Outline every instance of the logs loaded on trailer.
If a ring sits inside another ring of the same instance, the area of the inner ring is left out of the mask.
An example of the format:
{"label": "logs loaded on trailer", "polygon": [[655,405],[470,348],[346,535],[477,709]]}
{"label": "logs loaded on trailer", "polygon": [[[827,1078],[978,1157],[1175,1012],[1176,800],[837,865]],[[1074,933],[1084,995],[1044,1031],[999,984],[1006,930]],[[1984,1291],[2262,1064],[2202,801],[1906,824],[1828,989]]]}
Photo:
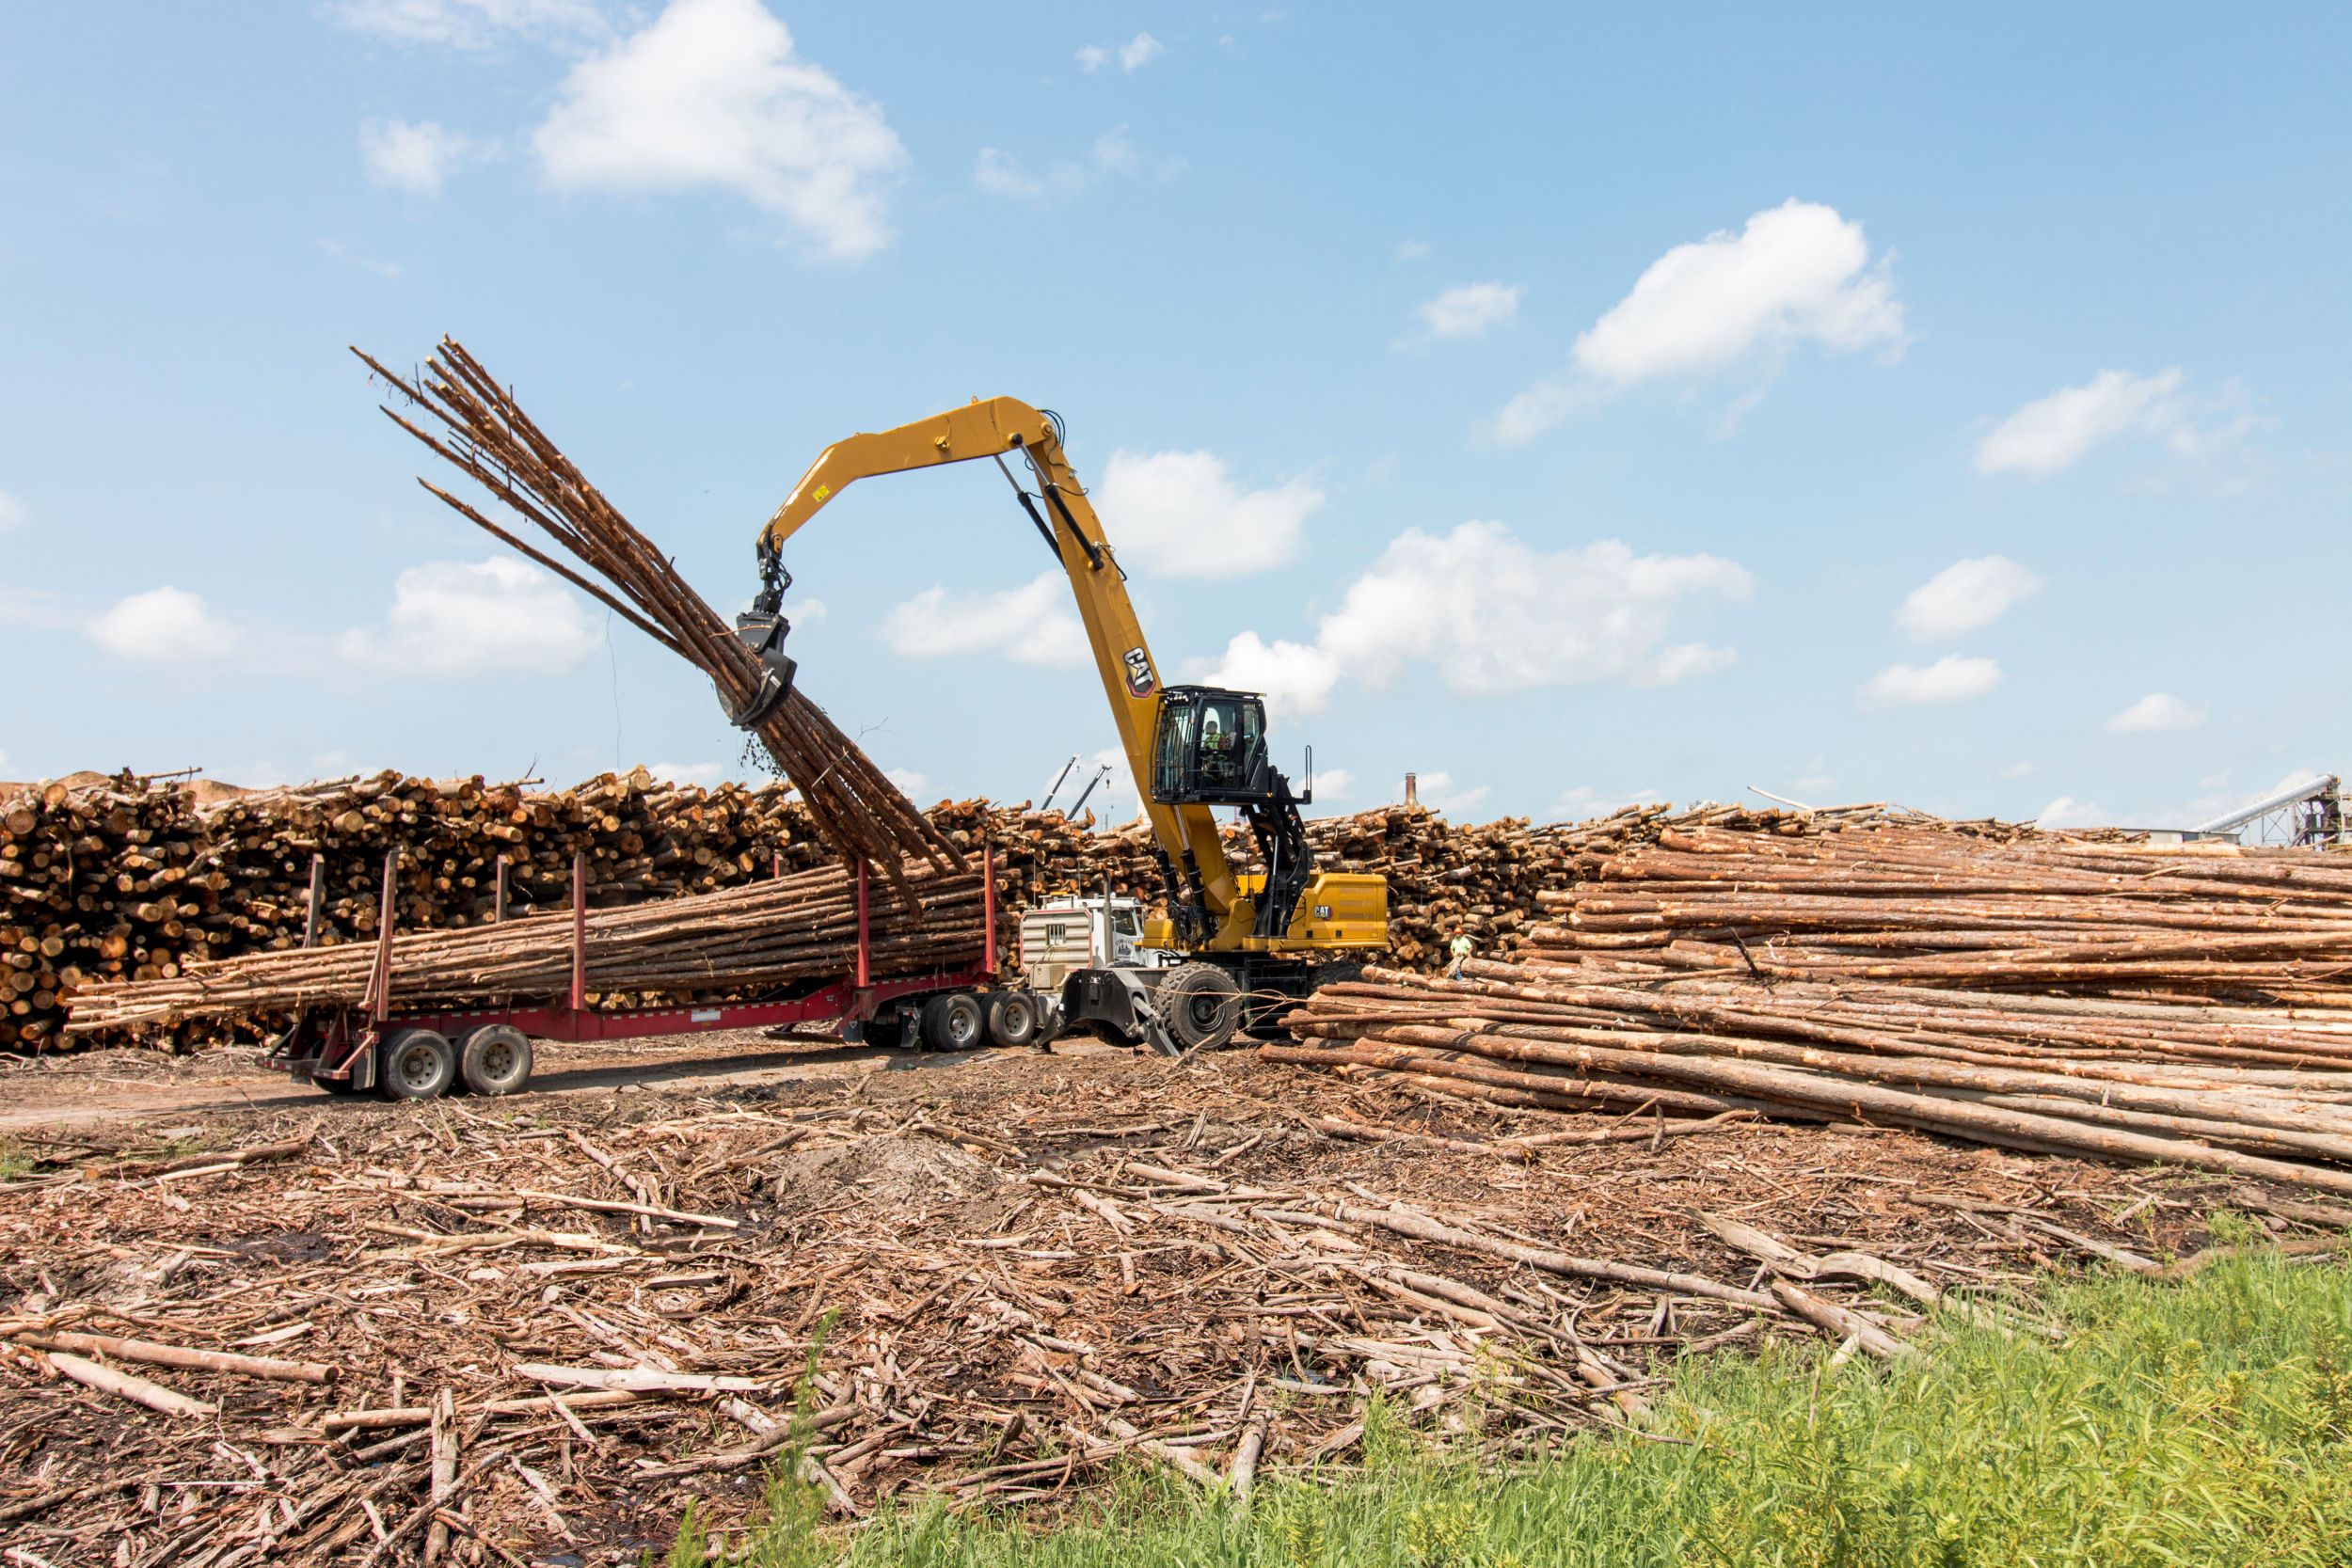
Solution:
{"label": "logs loaded on trailer", "polygon": [[[733,889],[596,911],[580,920],[585,972],[605,995],[685,996],[763,990],[800,980],[835,979],[857,966],[860,916],[856,877],[829,865]],[[90,988],[74,998],[69,1030],[81,1033],[268,1015],[288,1016],[319,1006],[357,1006],[367,1001],[377,959],[376,942],[270,953],[191,967],[179,976]],[[570,913],[549,913],[461,930],[402,933],[391,940],[385,1007],[442,1006],[561,995],[574,973],[575,924]],[[941,873],[920,862],[904,869],[908,899],[879,877],[869,889],[867,958],[876,975],[969,968],[986,944],[981,874]]]}
{"label": "logs loaded on trailer", "polygon": [[1297,1043],[1267,1047],[1268,1055],[1522,1105],[1685,1117],[1732,1112],[1902,1126],[2008,1147],[2185,1166],[2352,1194],[2352,865],[2307,850],[2154,846],[2038,836],[2011,839],[1883,827],[1799,836],[1670,826],[1651,844],[1580,855],[1573,887],[1538,895],[1550,921],[1532,927],[1514,962],[1473,959],[1455,981],[1386,969],[1321,991],[1288,1021]]}

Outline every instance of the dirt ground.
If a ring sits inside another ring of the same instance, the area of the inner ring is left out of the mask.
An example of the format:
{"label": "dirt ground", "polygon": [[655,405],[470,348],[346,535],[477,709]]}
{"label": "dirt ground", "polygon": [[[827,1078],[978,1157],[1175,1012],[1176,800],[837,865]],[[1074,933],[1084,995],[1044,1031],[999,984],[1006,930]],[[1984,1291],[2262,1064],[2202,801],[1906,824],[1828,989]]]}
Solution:
{"label": "dirt ground", "polygon": [[[2294,1203],[2204,1178],[2103,1166],[1860,1127],[1628,1120],[1500,1110],[1268,1063],[1243,1050],[1178,1064],[1087,1041],[948,1058],[755,1037],[638,1047],[548,1048],[530,1094],[401,1106],[287,1085],[238,1051],[173,1058],[114,1051],[0,1069],[0,1532],[47,1564],[412,1561],[437,1530],[456,1562],[617,1563],[665,1546],[690,1497],[723,1530],[753,1518],[769,1466],[789,1460],[846,1520],[890,1497],[934,1491],[969,1503],[1053,1500],[1138,1463],[1222,1485],[1260,1470],[1348,1464],[1367,1399],[1384,1395],[1430,1429],[1507,1457],[1596,1428],[1640,1427],[1677,1354],[1814,1335],[1858,1354],[1901,1354],[1930,1298],[1956,1291],[2017,1332],[2034,1332],[2036,1271],[2052,1266],[2153,1268],[2203,1243],[2203,1217],[2221,1204],[2266,1206],[2282,1230]],[[299,1370],[176,1366],[123,1339],[300,1364]],[[151,1410],[111,1371],[201,1406]]]}

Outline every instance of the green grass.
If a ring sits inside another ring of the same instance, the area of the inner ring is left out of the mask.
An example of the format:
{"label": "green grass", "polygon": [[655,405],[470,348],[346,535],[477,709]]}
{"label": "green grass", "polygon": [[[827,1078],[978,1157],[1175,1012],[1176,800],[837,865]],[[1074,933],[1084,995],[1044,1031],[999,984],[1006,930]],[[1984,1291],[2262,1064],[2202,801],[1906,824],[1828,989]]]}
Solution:
{"label": "green grass", "polygon": [[[1137,1568],[1531,1568],[1689,1564],[1773,1568],[2132,1568],[2352,1564],[2352,1269],[2258,1254],[2212,1267],[2182,1286],[2109,1277],[2053,1287],[2053,1305],[2069,1336],[2061,1346],[1950,1324],[1916,1365],[1828,1369],[1818,1350],[1691,1365],[1660,1416],[1686,1446],[1597,1435],[1513,1471],[1480,1470],[1388,1419],[1373,1422],[1360,1471],[1311,1481],[1266,1481],[1248,1509],[1140,1474],[1050,1525],[929,1506],[891,1513],[848,1539],[812,1528],[818,1515],[803,1487],[771,1481],[767,1528],[749,1546],[737,1535],[723,1560],[777,1568],[1060,1568],[1112,1563]],[[691,1522],[671,1565],[697,1568],[706,1556]]]}
{"label": "green grass", "polygon": [[30,1173],[39,1163],[33,1153],[18,1141],[5,1135],[0,1135],[0,1181],[13,1181]]}

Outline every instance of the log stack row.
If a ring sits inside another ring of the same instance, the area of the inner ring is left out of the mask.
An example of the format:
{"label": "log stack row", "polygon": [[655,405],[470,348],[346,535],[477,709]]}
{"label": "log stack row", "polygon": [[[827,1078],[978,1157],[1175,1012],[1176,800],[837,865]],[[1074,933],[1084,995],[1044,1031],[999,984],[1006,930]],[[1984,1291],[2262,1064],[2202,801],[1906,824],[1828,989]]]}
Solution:
{"label": "log stack row", "polygon": [[[319,857],[323,896],[318,942],[326,947],[374,938],[386,855],[398,855],[398,930],[464,930],[493,918],[500,862],[505,862],[510,914],[561,907],[568,898],[574,854],[584,858],[590,905],[598,909],[731,888],[829,863],[800,800],[783,785],[703,787],[657,780],[642,768],[555,790],[473,779],[437,781],[391,773],[258,792],[130,776],[34,787],[0,801],[0,1046],[55,1047],[72,993],[95,983],[174,977],[186,962],[287,949],[303,942],[313,856]],[[1656,842],[1662,833],[1721,826],[1801,835],[1844,819],[1710,806],[1678,814],[1649,804],[1581,824],[1535,826],[1520,818],[1461,826],[1425,809],[1390,806],[1310,822],[1310,836],[1329,869],[1380,873],[1390,879],[1394,965],[1437,968],[1457,923],[1486,956],[1514,956],[1542,921],[1539,898],[1569,890],[1612,852]],[[937,802],[925,815],[957,854],[993,847],[1002,911],[998,949],[1010,956],[1018,911],[1051,894],[1104,888],[1159,905],[1163,887],[1152,839],[1142,824],[1097,832],[1093,820],[971,800]],[[1227,851],[1247,866],[1248,835],[1235,828]]]}
{"label": "log stack row", "polygon": [[1673,1115],[1744,1110],[1804,1119],[1867,1119],[2016,1148],[2190,1166],[2352,1194],[2352,863],[2309,850],[2149,845],[2043,835],[1880,826],[1804,834],[1663,823],[1652,842],[1578,853],[1569,888],[1545,890],[1515,962],[1473,959],[1457,981],[1384,969],[1320,992],[1290,1020],[1296,1044],[1268,1047],[1271,1055],[1525,1105]]}

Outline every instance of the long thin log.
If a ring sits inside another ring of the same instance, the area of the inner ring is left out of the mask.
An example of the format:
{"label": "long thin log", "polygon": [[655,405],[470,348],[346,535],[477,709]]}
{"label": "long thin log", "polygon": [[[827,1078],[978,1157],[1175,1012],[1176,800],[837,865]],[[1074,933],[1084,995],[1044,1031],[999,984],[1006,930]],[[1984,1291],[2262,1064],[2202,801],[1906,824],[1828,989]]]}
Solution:
{"label": "long thin log", "polygon": [[218,1405],[186,1396],[151,1381],[68,1353],[55,1352],[46,1354],[47,1362],[61,1375],[89,1387],[167,1415],[187,1418],[208,1418],[218,1414]]}
{"label": "long thin log", "polygon": [[1708,1297],[1760,1310],[1773,1310],[1778,1304],[1771,1296],[1692,1275],[1579,1257],[1470,1231],[1401,1208],[1375,1209],[1360,1205],[1338,1204],[1334,1211],[1341,1221],[1374,1226],[1419,1239],[1460,1247],[1563,1276],[1604,1280],[1688,1295]]}
{"label": "long thin log", "polygon": [[13,1336],[21,1342],[45,1350],[92,1353],[119,1359],[265,1379],[324,1385],[338,1375],[339,1369],[329,1364],[294,1361],[184,1347],[148,1340],[71,1331],[25,1333]]}

